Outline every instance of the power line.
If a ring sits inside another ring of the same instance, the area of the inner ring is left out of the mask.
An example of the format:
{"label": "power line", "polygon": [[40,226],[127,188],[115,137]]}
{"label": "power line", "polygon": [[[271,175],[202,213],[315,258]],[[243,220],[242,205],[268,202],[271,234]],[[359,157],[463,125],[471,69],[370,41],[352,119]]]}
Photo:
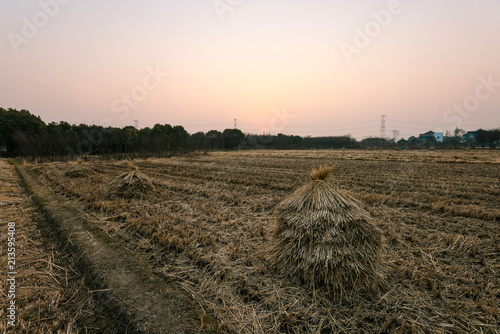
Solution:
{"label": "power line", "polygon": [[417,122],[410,120],[405,120],[407,121],[394,119],[391,118],[391,122],[400,123],[412,124],[429,125],[446,125],[446,123],[441,123],[435,122],[431,123],[425,122]]}
{"label": "power line", "polygon": [[[366,121],[350,123],[342,123],[323,125],[287,125],[287,128],[312,128],[331,127],[339,127],[343,126],[354,125],[370,123],[375,123],[379,121],[377,120],[369,120],[371,121]],[[240,122],[240,124],[254,126],[263,127],[262,124]]]}
{"label": "power line", "polygon": [[[368,126],[366,127],[361,127],[342,129],[333,129],[313,130],[299,130],[296,132],[302,132],[307,131],[307,133],[317,133],[340,132],[351,131],[367,129],[374,129],[374,131],[376,131],[376,127],[372,126]],[[287,126],[283,131],[287,130],[288,131],[292,130],[293,127],[289,127]]]}
{"label": "power line", "polygon": [[183,126],[188,127],[193,127],[210,126],[230,126],[231,123],[227,122],[223,123],[219,123],[205,124],[186,124]]}

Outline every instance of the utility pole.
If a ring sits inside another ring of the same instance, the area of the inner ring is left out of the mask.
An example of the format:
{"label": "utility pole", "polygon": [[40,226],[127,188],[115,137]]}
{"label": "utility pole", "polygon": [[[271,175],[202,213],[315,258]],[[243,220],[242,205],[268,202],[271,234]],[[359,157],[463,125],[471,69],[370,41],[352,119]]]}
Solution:
{"label": "utility pole", "polygon": [[387,115],[382,115],[381,118],[380,133],[380,137],[382,138],[386,138],[386,134],[385,130],[386,128],[386,124],[385,126],[386,121],[385,119]]}

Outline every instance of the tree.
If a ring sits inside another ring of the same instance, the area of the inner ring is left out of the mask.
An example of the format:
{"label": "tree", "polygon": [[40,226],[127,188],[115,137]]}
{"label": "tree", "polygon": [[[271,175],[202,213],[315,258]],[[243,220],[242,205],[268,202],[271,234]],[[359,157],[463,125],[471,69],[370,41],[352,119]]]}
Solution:
{"label": "tree", "polygon": [[408,140],[408,144],[409,148],[423,148],[423,141],[420,139],[414,136],[410,136]]}
{"label": "tree", "polygon": [[220,131],[214,130],[209,130],[206,135],[207,139],[207,142],[210,149],[222,149],[223,147],[223,135]]}
{"label": "tree", "polygon": [[183,149],[187,148],[188,141],[189,139],[189,135],[187,131],[181,126],[174,126],[171,131],[172,135],[173,143],[172,148],[179,149]]}
{"label": "tree", "polygon": [[408,146],[408,141],[404,139],[401,139],[397,141],[397,147],[400,148],[406,148],[404,147]]}
{"label": "tree", "polygon": [[488,131],[487,131],[480,129],[476,131],[476,135],[475,136],[476,142],[480,143],[482,147],[484,149],[489,138],[489,136]]}
{"label": "tree", "polygon": [[155,151],[161,154],[167,151],[171,147],[172,139],[172,127],[168,124],[163,125],[159,124],[155,124],[151,132],[153,139],[153,147]]}
{"label": "tree", "polygon": [[492,129],[494,130],[489,130],[487,134],[487,138],[490,144],[490,148],[496,148],[496,145],[499,140],[500,142],[500,129]]}
{"label": "tree", "polygon": [[463,137],[466,132],[464,130],[457,127],[456,127],[454,131],[454,135],[453,146],[454,148],[458,148],[461,142],[462,143],[463,141]]}
{"label": "tree", "polygon": [[194,149],[200,150],[204,150],[207,149],[208,143],[205,133],[201,132],[198,132],[190,136],[189,141],[189,148]]}
{"label": "tree", "polygon": [[443,146],[445,147],[449,147],[458,148],[463,141],[463,136],[466,132],[463,130],[456,127],[453,132],[453,136],[449,131],[446,131],[446,133],[443,139]]}
{"label": "tree", "polygon": [[[38,141],[40,135],[46,133],[46,124],[37,116],[33,115],[27,110],[6,109],[0,108],[0,145],[4,145],[7,147],[7,151],[12,155],[19,154],[21,149],[20,144],[27,145],[33,149],[35,148],[35,136]],[[24,132],[25,136],[19,135]],[[31,152],[28,154],[35,153],[37,152]],[[25,148],[23,152],[27,152]]]}
{"label": "tree", "polygon": [[391,146],[393,146],[395,143],[393,139],[386,138],[380,137],[366,137],[368,138],[364,138],[361,142],[362,147],[378,147],[383,148]]}
{"label": "tree", "polygon": [[223,132],[223,136],[224,148],[229,149],[233,149],[238,148],[240,144],[244,141],[245,137],[245,136],[241,130],[237,129],[225,129]]}

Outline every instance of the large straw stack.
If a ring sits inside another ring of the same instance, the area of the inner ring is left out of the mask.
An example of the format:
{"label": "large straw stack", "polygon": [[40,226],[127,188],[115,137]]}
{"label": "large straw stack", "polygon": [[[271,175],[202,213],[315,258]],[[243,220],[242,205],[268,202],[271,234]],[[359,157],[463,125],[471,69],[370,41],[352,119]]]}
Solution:
{"label": "large straw stack", "polygon": [[331,173],[332,167],[323,167],[311,173],[311,181],[296,191],[277,206],[277,221],[275,233],[278,242],[271,253],[271,262],[281,274],[294,276],[313,287],[325,286],[334,294],[342,298],[356,295],[362,291],[372,291],[382,285],[385,279],[383,259],[384,245],[382,233],[371,221],[369,214],[361,208],[359,203],[349,195],[340,191],[324,180]]}
{"label": "large straw stack", "polygon": [[108,189],[106,193],[106,197],[110,198],[114,198],[119,197],[128,199],[135,198],[147,198],[150,192],[154,191],[154,187],[152,183],[149,178],[138,171],[137,167],[133,166],[131,172],[124,173],[118,177],[110,184]]}

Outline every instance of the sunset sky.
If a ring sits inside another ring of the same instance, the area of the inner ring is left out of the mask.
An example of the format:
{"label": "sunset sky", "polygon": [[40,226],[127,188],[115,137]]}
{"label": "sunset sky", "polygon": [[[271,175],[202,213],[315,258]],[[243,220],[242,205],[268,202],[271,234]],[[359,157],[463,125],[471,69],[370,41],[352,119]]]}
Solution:
{"label": "sunset sky", "polygon": [[9,1],[0,0],[0,75],[0,108],[27,109],[47,122],[66,120],[71,123],[100,124],[121,127],[139,121],[140,128],[160,123],[182,125],[191,133],[233,127],[233,118],[237,119],[237,127],[248,133],[266,132],[318,136],[350,134],[359,139],[380,133],[381,115],[386,115],[386,135],[391,138],[397,129],[404,138],[430,130],[439,131],[453,130],[457,126],[466,130],[500,128],[500,0],[400,0],[367,1],[301,0],[150,0],[146,1],[72,0]]}

